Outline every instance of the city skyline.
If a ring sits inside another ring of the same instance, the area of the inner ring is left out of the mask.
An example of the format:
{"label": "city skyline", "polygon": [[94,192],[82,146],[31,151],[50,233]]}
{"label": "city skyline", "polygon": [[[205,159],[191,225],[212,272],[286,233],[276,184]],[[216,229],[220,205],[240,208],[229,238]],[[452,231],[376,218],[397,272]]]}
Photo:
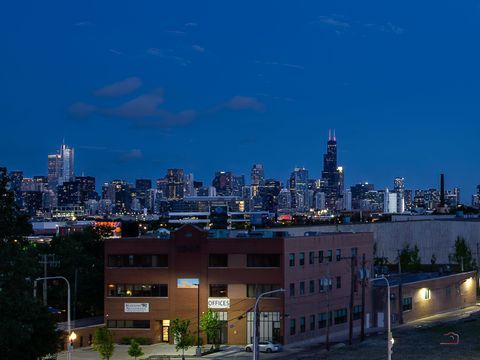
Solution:
{"label": "city skyline", "polygon": [[[116,180],[126,181],[130,184],[134,184],[138,180],[149,180],[154,184],[156,180],[161,179],[169,175],[169,170],[179,169],[184,172],[184,176],[193,175],[195,181],[203,182],[203,186],[212,186],[216,176],[221,172],[231,173],[235,177],[240,176],[244,178],[250,179],[254,172],[256,167],[260,166],[262,175],[264,180],[279,180],[283,189],[288,189],[290,180],[292,175],[292,171],[302,170],[306,170],[308,179],[327,180],[327,186],[329,174],[322,170],[319,175],[311,172],[308,168],[301,166],[294,166],[293,168],[285,170],[286,174],[285,178],[270,176],[264,164],[252,163],[249,170],[239,173],[231,170],[230,168],[214,170],[212,174],[204,178],[200,178],[188,169],[185,169],[178,166],[174,166],[160,170],[158,174],[150,177],[141,175],[133,177],[132,176],[124,177],[110,177],[103,180],[98,178],[96,174],[86,171],[75,171],[75,169],[71,169],[68,176],[63,175],[63,165],[60,165],[60,174],[57,175],[61,180],[63,176],[70,181],[77,177],[92,176],[96,181],[96,189],[100,194],[102,184],[110,183]],[[402,179],[406,188],[413,191],[417,190],[440,189],[439,174],[435,174],[437,183],[435,182],[423,187],[414,185],[405,180],[405,177],[400,174],[390,179],[390,183],[383,186],[374,181],[365,180],[353,182],[348,182],[344,181],[341,186],[342,190],[339,190],[341,195],[352,187],[359,185],[368,184],[375,186],[375,190],[395,190],[397,179]],[[64,142],[60,146],[60,150],[55,153],[52,151],[48,156],[47,166],[45,171],[35,174],[27,173],[23,168],[7,167],[10,173],[14,173],[21,172],[24,178],[32,178],[45,177],[49,182],[51,188],[52,186],[52,179],[50,179],[51,166],[51,161],[52,157],[58,158],[61,163],[63,163],[63,155],[66,150],[68,154],[75,152],[75,158],[78,153],[71,144],[66,144],[64,138]],[[322,157],[322,169],[329,168],[337,168],[336,154],[334,160],[325,160],[332,156],[332,144],[334,149],[333,153],[337,153],[337,141],[335,130],[329,129],[326,145],[326,151]],[[458,188],[462,190],[462,203],[466,205],[470,205],[471,196],[477,194],[479,185],[477,183],[471,195],[467,189],[463,189],[456,185],[447,183],[446,189],[451,189]],[[341,170],[340,174],[344,176],[346,170],[342,164],[337,166]],[[246,181],[245,185],[256,187],[252,177],[252,181]],[[73,166],[73,154],[71,161],[70,166]],[[333,161],[332,165],[328,165],[330,161]],[[339,181],[335,177],[333,181]],[[328,187],[324,191],[329,192]],[[63,183],[62,179],[59,184]]]}

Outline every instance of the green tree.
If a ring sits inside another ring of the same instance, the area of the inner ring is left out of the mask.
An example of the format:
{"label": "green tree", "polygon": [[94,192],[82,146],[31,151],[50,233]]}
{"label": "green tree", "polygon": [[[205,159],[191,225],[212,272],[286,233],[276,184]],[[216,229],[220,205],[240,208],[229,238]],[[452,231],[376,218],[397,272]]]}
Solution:
{"label": "green tree", "polygon": [[409,244],[405,244],[401,251],[399,255],[399,260],[401,264],[402,271],[419,271],[421,264],[421,259],[419,253],[419,249],[416,244],[412,249]]}
{"label": "green tree", "polygon": [[128,355],[132,357],[134,357],[135,360],[138,359],[136,358],[144,355],[144,354],[140,345],[135,339],[131,339],[130,344],[130,346],[128,350]]}
{"label": "green tree", "polygon": [[106,327],[102,327],[97,329],[93,340],[93,349],[98,352],[102,360],[109,360],[112,355],[114,351],[114,347],[113,336],[110,330]]}
{"label": "green tree", "polygon": [[[65,236],[54,237],[51,242],[41,250],[45,253],[52,253],[56,255],[56,260],[59,260],[59,266],[49,270],[51,275],[61,275],[66,277],[72,285],[73,315],[73,319],[84,317],[95,316],[103,314],[104,259],[103,250],[104,243],[96,231],[91,228],[86,228],[85,230],[74,232],[69,235]],[[65,303],[65,292],[58,287],[53,287],[49,292],[49,300],[51,306],[58,307]]]}
{"label": "green tree", "polygon": [[0,357],[7,359],[35,359],[57,353],[62,341],[62,332],[56,329],[56,325],[54,319],[45,307],[39,303],[32,297],[33,279],[39,276],[38,252],[35,246],[24,237],[31,234],[31,227],[26,216],[20,214],[14,202],[14,194],[9,189],[9,179],[5,168],[0,168]]}
{"label": "green tree", "polygon": [[454,253],[449,255],[449,261],[459,265],[460,269],[461,269],[463,263],[463,271],[470,271],[476,269],[476,263],[473,258],[472,253],[470,248],[463,237],[458,236],[455,242],[455,249]]}
{"label": "green tree", "polygon": [[208,341],[214,345],[218,348],[220,339],[219,334],[221,325],[217,314],[212,309],[208,309],[208,311],[201,316],[200,321],[200,327],[207,335]]}
{"label": "green tree", "polygon": [[172,331],[176,344],[176,351],[182,350],[182,359],[185,359],[185,351],[194,344],[194,339],[189,329],[190,320],[183,320],[176,318],[178,319],[173,320],[172,325]]}

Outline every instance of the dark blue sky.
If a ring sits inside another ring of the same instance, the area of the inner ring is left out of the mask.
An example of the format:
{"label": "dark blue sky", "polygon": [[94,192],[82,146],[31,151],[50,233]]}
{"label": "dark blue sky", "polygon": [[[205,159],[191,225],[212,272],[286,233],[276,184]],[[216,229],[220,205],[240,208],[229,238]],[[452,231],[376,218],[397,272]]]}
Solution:
{"label": "dark blue sky", "polygon": [[360,181],[371,181],[379,187],[392,186],[393,176],[405,176],[408,188],[437,186],[439,172],[446,172],[447,187],[461,186],[466,201],[480,179],[478,138],[480,129],[480,1],[304,1],[298,2],[276,1],[13,1],[3,4],[0,16],[1,58],[0,116],[3,134],[0,144],[0,163],[31,176],[46,173],[47,154],[56,150],[63,138],[76,149],[76,172],[97,176],[99,181],[115,178],[162,177],[167,167],[182,167],[200,180],[210,181],[215,170],[230,170],[248,175],[252,163],[264,163],[267,176],[285,180],[294,166],[306,166],[313,177],[319,177],[329,128],[336,128],[339,147],[339,162],[345,166],[348,185]]}

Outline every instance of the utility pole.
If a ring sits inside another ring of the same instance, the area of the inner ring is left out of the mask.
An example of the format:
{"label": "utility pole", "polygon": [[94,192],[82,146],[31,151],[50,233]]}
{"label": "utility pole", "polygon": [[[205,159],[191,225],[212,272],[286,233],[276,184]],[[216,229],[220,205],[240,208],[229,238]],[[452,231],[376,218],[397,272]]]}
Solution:
{"label": "utility pole", "polygon": [[362,256],[362,269],[361,288],[362,288],[361,297],[361,341],[365,341],[365,293],[366,281],[367,275],[366,277],[365,258],[365,253],[363,253]]}
{"label": "utility pole", "polygon": [[[43,278],[45,279],[48,277],[47,272],[48,266],[58,266],[59,262],[60,261],[55,261],[55,254],[42,254],[39,263],[43,265],[44,274]],[[47,280],[43,280],[43,305],[47,307]]]}
{"label": "utility pole", "polygon": [[356,257],[352,255],[351,258],[351,282],[350,297],[349,310],[350,314],[349,319],[349,345],[352,345],[353,339],[353,319],[354,297],[355,275],[354,270],[355,272],[355,265]]}
{"label": "utility pole", "polygon": [[398,256],[398,272],[399,276],[398,295],[398,306],[399,320],[399,324],[402,325],[403,323],[403,301],[402,280],[402,270],[401,265],[400,250],[397,250]]}

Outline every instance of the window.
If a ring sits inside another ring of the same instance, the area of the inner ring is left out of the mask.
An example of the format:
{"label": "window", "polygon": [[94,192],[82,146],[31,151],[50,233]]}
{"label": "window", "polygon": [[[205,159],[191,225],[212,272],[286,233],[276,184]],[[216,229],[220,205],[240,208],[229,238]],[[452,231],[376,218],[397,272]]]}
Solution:
{"label": "window", "polygon": [[289,289],[289,293],[290,297],[294,297],[295,295],[295,283],[290,283]]}
{"label": "window", "polygon": [[425,300],[430,300],[431,298],[431,293],[430,289],[426,288],[424,289],[423,290],[423,296]]}
{"label": "window", "polygon": [[209,288],[210,288],[209,296],[212,297],[228,297],[228,285],[226,284],[210,284]]}
{"label": "window", "polygon": [[323,292],[324,290],[324,279],[319,279],[318,282],[319,292]]}
{"label": "window", "polygon": [[[322,313],[321,312],[318,316],[318,327],[320,328],[324,328],[328,325],[327,324],[328,317],[326,312]],[[331,311],[330,314],[330,325],[332,325],[332,320]]]}
{"label": "window", "polygon": [[362,306],[360,305],[355,305],[353,309],[353,320],[356,320],[361,319],[362,315]]}
{"label": "window", "polygon": [[145,254],[129,254],[127,255],[121,254],[119,255],[108,255],[107,264],[108,267],[168,267],[168,254],[143,255]]}
{"label": "window", "polygon": [[303,280],[301,283],[300,281],[299,295],[304,295],[305,293],[305,283]]}
{"label": "window", "polygon": [[300,320],[300,332],[303,332],[301,333],[305,332],[306,328],[305,321],[305,317],[301,317]]}
{"label": "window", "polygon": [[310,265],[314,264],[314,260],[315,254],[313,251],[310,251],[309,254],[309,263]]}
{"label": "window", "polygon": [[318,253],[319,263],[323,263],[324,258],[324,254],[323,250],[320,250]]}
{"label": "window", "polygon": [[112,297],[168,297],[168,284],[109,284],[107,287],[107,296]]}
{"label": "window", "polygon": [[403,298],[402,303],[402,311],[407,311],[412,310],[412,297],[405,297],[407,298]]}
{"label": "window", "polygon": [[294,253],[290,253],[289,256],[289,266],[291,267],[295,266],[295,255]]}
{"label": "window", "polygon": [[276,254],[248,254],[247,257],[247,267],[279,267],[280,265],[280,255]]}
{"label": "window", "polygon": [[110,328],[139,328],[146,329],[150,328],[150,321],[148,320],[108,320],[107,323],[107,327]]}
{"label": "window", "polygon": [[352,247],[354,248],[351,248],[351,255],[352,257],[356,257],[358,252],[358,249],[356,247]]}
{"label": "window", "polygon": [[336,288],[339,289],[341,288],[341,276],[337,276],[336,279]]}
{"label": "window", "polygon": [[337,324],[345,323],[347,320],[347,310],[348,309],[344,308],[342,309],[341,309],[334,311],[334,323]]}
{"label": "window", "polygon": [[290,322],[290,335],[295,335],[296,331],[296,321],[295,319],[291,319]]}
{"label": "window", "polygon": [[309,327],[311,331],[314,330],[315,330],[315,315],[310,315],[310,327]]}
{"label": "window", "polygon": [[304,266],[305,264],[305,254],[306,253],[303,252],[299,253],[299,264],[300,266]]}
{"label": "window", "polygon": [[341,249],[336,249],[336,261],[340,261],[341,259]]}
{"label": "window", "polygon": [[315,292],[314,280],[310,280],[309,283],[309,293],[311,294]]}
{"label": "window", "polygon": [[332,262],[333,258],[333,250],[328,250],[327,253],[327,258],[329,262]]}
{"label": "window", "polygon": [[[254,298],[262,293],[280,289],[280,285],[272,284],[247,284],[247,297]],[[281,292],[276,292],[278,293],[274,293],[263,296],[265,297],[278,297],[280,293]]]}
{"label": "window", "polygon": [[228,267],[228,254],[209,254],[209,267]]}

